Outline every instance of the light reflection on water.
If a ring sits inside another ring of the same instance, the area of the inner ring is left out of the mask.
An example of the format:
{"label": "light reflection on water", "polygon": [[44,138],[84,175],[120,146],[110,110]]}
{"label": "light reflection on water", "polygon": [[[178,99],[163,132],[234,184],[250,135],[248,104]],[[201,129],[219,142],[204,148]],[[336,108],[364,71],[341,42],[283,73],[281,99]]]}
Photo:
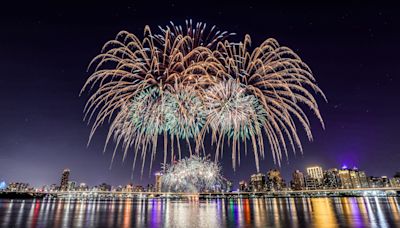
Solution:
{"label": "light reflection on water", "polygon": [[157,199],[93,201],[61,200],[50,199],[46,200],[0,200],[0,226],[5,227],[306,227],[396,227],[400,227],[400,198],[388,198],[282,198],[260,199],[192,200],[179,200]]}

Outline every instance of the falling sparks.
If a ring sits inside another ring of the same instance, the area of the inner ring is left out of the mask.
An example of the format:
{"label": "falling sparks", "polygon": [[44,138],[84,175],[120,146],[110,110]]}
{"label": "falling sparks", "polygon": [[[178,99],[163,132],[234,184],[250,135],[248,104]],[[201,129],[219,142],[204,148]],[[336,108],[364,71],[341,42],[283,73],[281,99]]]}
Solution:
{"label": "falling sparks", "polygon": [[104,45],[101,53],[93,59],[90,65],[94,72],[87,80],[81,91],[93,90],[85,108],[85,117],[92,126],[89,141],[101,125],[110,122],[106,145],[112,140],[116,143],[112,160],[120,147],[123,151],[123,160],[132,150],[134,155],[133,168],[139,158],[142,162],[142,172],[147,160],[150,160],[150,168],[155,158],[159,141],[163,142],[164,164],[168,158],[172,160],[177,156],[182,157],[181,143],[186,145],[191,155],[205,155],[205,136],[209,133],[216,148],[214,155],[216,161],[223,155],[225,143],[230,147],[233,169],[239,162],[243,150],[246,155],[249,146],[253,152],[257,170],[259,170],[260,159],[265,157],[264,140],[268,143],[274,162],[280,164],[284,154],[288,157],[288,149],[303,151],[297,131],[299,125],[304,130],[309,140],[312,141],[311,124],[303,108],[309,108],[320,121],[324,125],[314,93],[319,94],[325,99],[324,95],[317,85],[310,69],[291,49],[279,45],[275,39],[268,39],[255,49],[250,49],[251,39],[247,34],[242,42],[236,43],[231,41],[232,33],[218,31],[214,25],[210,30],[205,23],[194,23],[189,19],[184,27],[172,24],[168,26],[159,28],[159,33],[154,33],[146,25],[143,40],[126,31],[121,31],[114,40],[109,41]]}

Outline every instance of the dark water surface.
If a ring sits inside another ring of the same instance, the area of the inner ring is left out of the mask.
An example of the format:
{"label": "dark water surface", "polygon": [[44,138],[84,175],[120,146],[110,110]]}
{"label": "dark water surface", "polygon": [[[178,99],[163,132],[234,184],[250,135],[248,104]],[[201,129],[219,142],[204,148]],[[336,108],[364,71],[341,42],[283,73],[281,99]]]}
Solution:
{"label": "dark water surface", "polygon": [[56,200],[0,200],[0,227],[400,227],[400,198],[371,198],[292,198],[250,199],[202,200],[198,201],[157,199],[101,201]]}

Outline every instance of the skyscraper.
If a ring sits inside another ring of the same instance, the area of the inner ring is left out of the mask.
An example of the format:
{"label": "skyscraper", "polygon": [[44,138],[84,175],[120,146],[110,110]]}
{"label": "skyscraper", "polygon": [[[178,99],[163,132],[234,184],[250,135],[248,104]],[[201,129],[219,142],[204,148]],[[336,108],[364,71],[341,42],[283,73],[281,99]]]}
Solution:
{"label": "skyscraper", "polygon": [[305,185],[305,183],[304,174],[298,170],[296,170],[292,175],[293,180],[292,185],[293,183],[292,188],[294,190],[300,190],[304,189]]}
{"label": "skyscraper", "polygon": [[338,171],[336,168],[332,168],[332,169],[325,170],[324,172],[323,187],[327,189],[335,189],[340,187],[340,180]]}
{"label": "skyscraper", "polygon": [[339,170],[338,173],[340,180],[341,184],[341,188],[348,189],[353,188],[352,183],[350,175],[350,171],[346,168],[343,168]]}
{"label": "skyscraper", "polygon": [[265,175],[261,173],[257,173],[259,174],[255,174],[251,175],[250,184],[250,186],[251,190],[256,192],[263,191],[265,187]]}
{"label": "skyscraper", "polygon": [[68,181],[68,185],[67,189],[68,191],[72,191],[76,190],[76,182],[72,181]]}
{"label": "skyscraper", "polygon": [[369,186],[368,179],[365,172],[363,171],[359,171],[358,176],[359,174],[360,183],[362,188],[368,188]]}
{"label": "skyscraper", "polygon": [[248,185],[246,181],[243,180],[239,182],[239,191],[244,192],[248,191]]}
{"label": "skyscraper", "polygon": [[164,175],[160,172],[157,172],[155,175],[155,191],[157,192],[161,192],[162,190],[162,175]]}
{"label": "skyscraper", "polygon": [[267,172],[267,185],[268,189],[274,191],[278,191],[282,190],[285,186],[285,184],[280,172],[278,169],[272,169]]}
{"label": "skyscraper", "polygon": [[70,171],[69,169],[64,169],[61,177],[60,189],[61,191],[65,191],[68,190],[68,186]]}
{"label": "skyscraper", "polygon": [[354,188],[360,188],[361,186],[360,177],[359,179],[358,170],[356,169],[351,169],[353,170],[349,170],[350,177],[353,189]]}
{"label": "skyscraper", "polygon": [[305,180],[305,185],[307,190],[315,190],[319,188],[320,187],[320,183],[317,179],[312,177],[308,175],[306,175]]}
{"label": "skyscraper", "polygon": [[317,180],[321,182],[322,182],[323,178],[323,172],[322,167],[318,166],[314,166],[312,167],[308,167],[307,170],[307,174],[308,176]]}

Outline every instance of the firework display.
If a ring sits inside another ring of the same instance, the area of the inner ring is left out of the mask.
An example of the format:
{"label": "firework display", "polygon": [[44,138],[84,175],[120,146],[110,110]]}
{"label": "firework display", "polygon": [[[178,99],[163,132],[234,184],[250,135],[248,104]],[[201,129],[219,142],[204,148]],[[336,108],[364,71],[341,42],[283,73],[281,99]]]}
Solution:
{"label": "firework display", "polygon": [[206,158],[202,158],[194,155],[189,158],[182,159],[175,164],[165,167],[165,172],[162,177],[162,190],[168,192],[219,192],[226,191],[229,187],[229,183],[221,174],[221,167],[217,163],[213,162]]}
{"label": "firework display", "polygon": [[215,26],[210,29],[203,23],[194,24],[190,19],[184,27],[173,24],[159,28],[160,32],[154,33],[146,25],[143,40],[126,31],[121,31],[115,38],[104,45],[101,53],[93,59],[90,65],[94,72],[87,80],[81,91],[93,90],[85,108],[85,118],[93,124],[89,140],[100,126],[111,121],[106,141],[106,146],[111,140],[115,141],[114,158],[118,149],[122,147],[124,160],[131,150],[134,155],[133,167],[139,158],[142,162],[142,172],[146,162],[150,159],[150,168],[156,155],[157,145],[162,141],[164,154],[164,165],[169,157],[172,161],[176,155],[181,159],[183,146],[187,147],[190,154],[205,155],[206,134],[211,136],[211,144],[215,145],[214,157],[217,161],[224,153],[224,146],[230,148],[233,168],[240,163],[241,151],[247,154],[248,146],[253,152],[257,170],[259,170],[259,159],[265,157],[264,140],[268,143],[274,162],[280,164],[284,154],[288,157],[288,149],[303,151],[297,131],[299,126],[306,132],[308,139],[312,140],[311,125],[304,108],[310,109],[324,126],[314,94],[320,94],[325,99],[324,95],[317,85],[310,69],[291,49],[281,46],[273,39],[268,39],[256,48],[250,50],[251,38],[246,34],[244,41],[237,43],[232,41],[233,33],[218,31]]}

